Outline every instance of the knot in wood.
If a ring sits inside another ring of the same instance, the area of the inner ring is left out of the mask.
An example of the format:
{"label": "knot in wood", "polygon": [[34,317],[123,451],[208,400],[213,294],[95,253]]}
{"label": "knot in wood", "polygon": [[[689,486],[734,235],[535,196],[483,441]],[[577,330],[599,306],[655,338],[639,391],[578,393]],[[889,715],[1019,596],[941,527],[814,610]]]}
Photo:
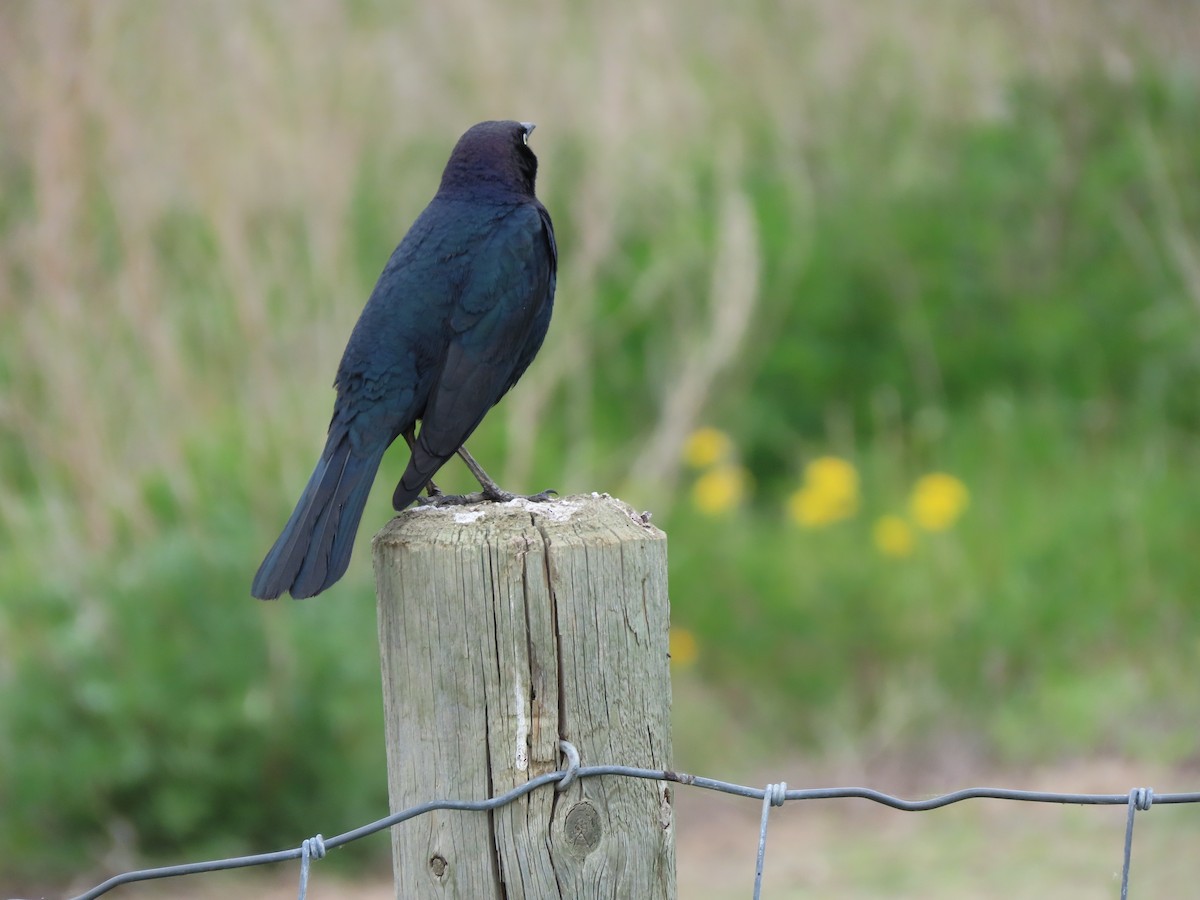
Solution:
{"label": "knot in wood", "polygon": [[570,807],[564,819],[564,834],[572,850],[580,856],[585,856],[596,849],[601,844],[602,828],[599,814],[592,804],[584,800]]}
{"label": "knot in wood", "polygon": [[435,854],[429,861],[430,870],[435,878],[440,879],[444,877],[448,868],[448,862],[444,857],[439,854]]}

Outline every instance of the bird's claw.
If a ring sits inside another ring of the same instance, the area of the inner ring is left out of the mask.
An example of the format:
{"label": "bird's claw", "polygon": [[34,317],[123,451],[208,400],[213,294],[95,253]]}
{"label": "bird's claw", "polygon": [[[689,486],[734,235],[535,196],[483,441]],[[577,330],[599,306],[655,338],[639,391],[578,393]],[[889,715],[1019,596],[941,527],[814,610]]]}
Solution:
{"label": "bird's claw", "polygon": [[557,491],[549,489],[533,495],[518,495],[498,488],[493,490],[489,489],[461,495],[449,495],[440,493],[430,497],[418,497],[415,502],[420,507],[442,508],[467,505],[484,502],[508,502],[515,499],[522,499],[531,502],[547,502],[557,495]]}
{"label": "bird's claw", "polygon": [[508,502],[515,499],[520,499],[532,502],[546,502],[558,494],[556,490],[548,489],[533,495],[524,495],[516,494],[497,488],[484,488],[482,494],[485,499],[495,502]]}
{"label": "bird's claw", "polygon": [[440,493],[434,496],[417,498],[416,502],[420,507],[440,508],[467,505],[486,501],[491,498],[485,497],[480,491],[469,494],[461,495],[451,495]]}

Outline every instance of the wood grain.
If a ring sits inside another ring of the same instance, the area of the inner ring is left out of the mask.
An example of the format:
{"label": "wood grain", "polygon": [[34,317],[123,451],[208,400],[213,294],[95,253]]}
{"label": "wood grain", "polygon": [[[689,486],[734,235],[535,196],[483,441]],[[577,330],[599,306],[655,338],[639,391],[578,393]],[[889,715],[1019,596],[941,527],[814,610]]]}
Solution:
{"label": "wood grain", "polygon": [[[605,495],[578,495],[543,503],[480,504],[446,509],[417,508],[397,516],[374,539],[391,808],[395,811],[437,798],[481,800],[560,767],[558,741],[566,738],[578,748],[584,765],[617,764],[669,769],[671,765],[666,536],[623,503]],[[392,828],[397,898],[674,898],[675,892],[674,825],[671,784],[603,775],[577,781],[561,793],[548,786],[493,812],[444,811],[427,814]]]}

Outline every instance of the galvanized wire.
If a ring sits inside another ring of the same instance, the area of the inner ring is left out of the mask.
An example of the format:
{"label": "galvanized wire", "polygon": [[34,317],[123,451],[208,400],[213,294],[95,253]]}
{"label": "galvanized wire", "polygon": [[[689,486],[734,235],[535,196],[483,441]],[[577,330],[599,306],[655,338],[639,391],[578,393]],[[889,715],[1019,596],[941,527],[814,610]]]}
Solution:
{"label": "galvanized wire", "polygon": [[774,806],[782,806],[786,798],[786,782],[775,784],[768,784],[764,792],[760,824],[760,832],[756,864],[756,872],[753,896],[754,900],[760,900],[762,876],[764,869],[767,831],[770,808]]}
{"label": "galvanized wire", "polygon": [[512,802],[544,786],[555,783],[560,789],[575,779],[614,776],[664,781],[756,799],[763,802],[753,897],[760,898],[770,808],[791,801],[858,798],[907,812],[929,811],[969,800],[980,799],[1079,805],[1122,805],[1127,807],[1121,898],[1127,900],[1133,829],[1136,812],[1149,810],[1152,804],[1200,803],[1200,792],[1156,794],[1151,788],[1135,788],[1127,793],[1113,794],[1064,793],[981,787],[964,789],[919,800],[908,800],[864,787],[788,789],[783,782],[758,788],[667,770],[657,770],[618,765],[581,766],[578,751],[564,740],[561,747],[568,763],[563,769],[541,775],[501,795],[480,801],[434,800],[401,811],[328,839],[318,834],[294,848],[247,856],[132,871],[111,878],[71,900],[91,900],[127,883],[301,859],[299,900],[305,900],[311,862],[323,858],[326,852],[435,810],[489,811]]}
{"label": "galvanized wire", "polygon": [[1128,884],[1132,847],[1133,830],[1136,811],[1148,811],[1155,799],[1153,788],[1135,788],[1128,794],[1128,808],[1125,834],[1121,889],[1121,900],[1127,900],[1128,894]]}

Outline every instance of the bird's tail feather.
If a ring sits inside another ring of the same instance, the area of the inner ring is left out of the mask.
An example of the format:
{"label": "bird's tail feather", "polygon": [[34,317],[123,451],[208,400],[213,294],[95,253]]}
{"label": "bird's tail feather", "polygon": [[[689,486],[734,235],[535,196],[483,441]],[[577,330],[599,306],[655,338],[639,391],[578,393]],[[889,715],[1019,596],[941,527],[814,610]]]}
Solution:
{"label": "bird's tail feather", "polygon": [[259,568],[252,585],[251,595],[263,599],[274,599],[287,592],[297,599],[316,595],[336,582],[347,570],[359,523],[386,445],[364,457],[352,452],[349,442],[344,436],[334,447],[323,454],[285,527]]}

